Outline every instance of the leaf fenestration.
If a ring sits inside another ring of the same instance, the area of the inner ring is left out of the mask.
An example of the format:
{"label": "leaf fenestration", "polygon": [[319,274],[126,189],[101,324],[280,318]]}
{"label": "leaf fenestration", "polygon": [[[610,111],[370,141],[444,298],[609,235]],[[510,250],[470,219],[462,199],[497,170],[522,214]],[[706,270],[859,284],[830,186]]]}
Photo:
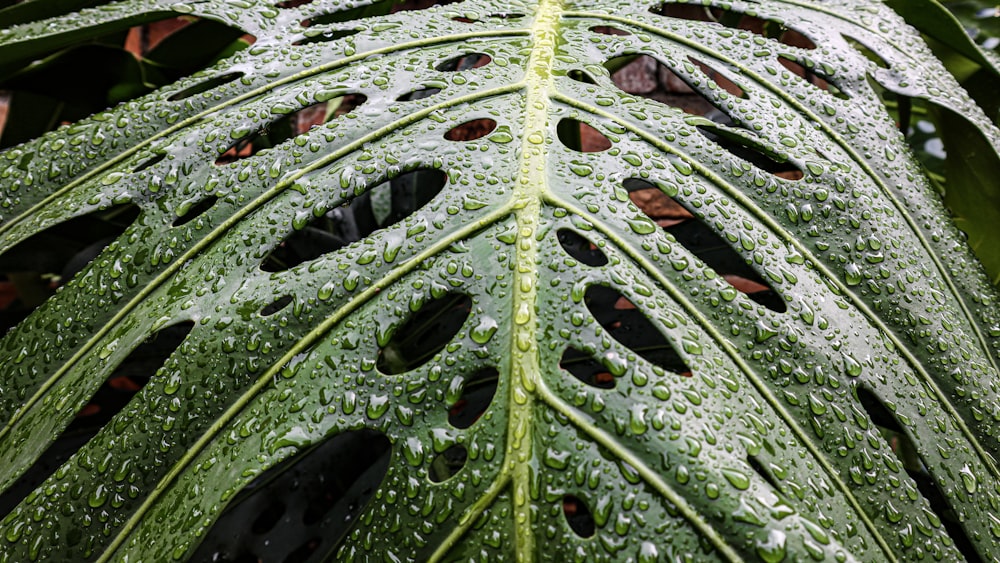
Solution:
{"label": "leaf fenestration", "polygon": [[[183,322],[191,331],[135,397],[44,481],[18,497],[0,523],[0,561],[212,558],[462,560],[778,560],[805,557],[854,560],[989,559],[1000,552],[997,520],[1000,437],[1000,314],[998,296],[909,150],[882,93],[950,109],[977,135],[968,166],[997,162],[1000,132],[896,13],[875,0],[720,2],[637,3],[630,0],[470,0],[435,6],[354,0],[126,0],[73,4],[74,16],[12,7],[0,10],[14,25],[0,34],[0,60],[21,60],[168,15],[183,14],[257,38],[206,69],[0,153],[0,257],[16,256],[40,234],[88,213],[128,202],[139,209],[68,283],[0,341],[0,457],[6,490],[52,443],[91,393],[150,335]],[[317,489],[304,505],[284,496],[297,482]],[[653,72],[650,84],[620,85],[636,68]],[[675,83],[677,96],[653,91]]]}

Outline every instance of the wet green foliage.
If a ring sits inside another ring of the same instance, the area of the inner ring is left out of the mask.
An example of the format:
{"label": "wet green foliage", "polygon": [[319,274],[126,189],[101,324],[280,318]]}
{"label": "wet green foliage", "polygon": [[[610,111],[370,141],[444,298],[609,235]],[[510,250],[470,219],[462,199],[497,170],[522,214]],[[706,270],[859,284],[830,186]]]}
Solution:
{"label": "wet green foliage", "polygon": [[[1000,311],[995,290],[908,147],[887,93],[946,110],[977,143],[964,166],[996,167],[999,132],[914,31],[883,3],[864,1],[717,3],[713,7],[618,0],[470,1],[391,14],[392,2],[209,0],[129,0],[56,15],[94,2],[49,3],[45,18],[0,30],[0,60],[14,73],[67,47],[178,13],[196,16],[254,36],[256,43],[203,70],[101,112],[0,153],[0,260],[7,272],[55,270],[24,251],[40,240],[68,241],[61,288],[0,341],[0,501],[0,561],[105,561],[230,560],[234,555],[197,547],[215,525],[244,530],[233,513],[269,482],[292,488],[338,470],[337,493],[301,517],[322,527],[288,560],[727,560],[990,561],[1000,556],[1000,381]],[[698,116],[618,88],[608,74],[623,58],[648,54],[715,108]],[[123,376],[138,390],[89,435],[71,433],[90,400]],[[25,486],[52,447],[73,438],[72,455],[41,482]],[[682,229],[652,212],[649,192],[693,216]],[[71,220],[119,226],[96,240],[73,241]],[[313,105],[324,123],[299,131],[287,118]],[[159,357],[144,378],[122,370]],[[7,9],[43,9],[37,0]],[[250,528],[275,525],[261,516]]]}

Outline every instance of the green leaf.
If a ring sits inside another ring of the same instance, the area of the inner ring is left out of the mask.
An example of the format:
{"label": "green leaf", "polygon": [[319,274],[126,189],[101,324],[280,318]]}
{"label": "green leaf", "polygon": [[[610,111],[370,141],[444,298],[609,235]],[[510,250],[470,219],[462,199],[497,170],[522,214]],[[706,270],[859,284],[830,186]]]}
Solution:
{"label": "green leaf", "polygon": [[54,16],[66,14],[88,7],[100,4],[101,0],[6,0],[0,3],[0,25],[5,27]]}
{"label": "green leaf", "polygon": [[[163,561],[174,559],[515,560],[988,560],[1000,553],[998,441],[1000,336],[997,292],[912,155],[877,90],[951,109],[966,125],[964,167],[986,172],[949,175],[949,194],[970,193],[991,174],[1000,144],[998,130],[898,14],[876,1],[639,4],[628,0],[465,1],[426,9],[360,1],[124,0],[0,33],[0,61],[23,61],[172,13],[219,21],[258,39],[212,67],[0,153],[0,254],[16,257],[68,224],[131,204],[141,210],[119,236],[81,248],[87,264],[0,342],[0,560]],[[679,78],[708,109],[695,117],[657,96],[624,92],[610,74],[617,63],[652,57],[658,77]],[[116,385],[135,394],[111,401]]]}

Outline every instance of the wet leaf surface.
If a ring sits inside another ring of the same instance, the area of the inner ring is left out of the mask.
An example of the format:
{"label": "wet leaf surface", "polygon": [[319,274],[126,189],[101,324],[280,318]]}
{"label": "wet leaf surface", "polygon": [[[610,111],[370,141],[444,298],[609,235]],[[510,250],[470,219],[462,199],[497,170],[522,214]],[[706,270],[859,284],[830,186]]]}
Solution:
{"label": "wet leaf surface", "polygon": [[[0,561],[63,560],[504,560],[990,560],[1000,549],[998,450],[1000,317],[996,293],[912,156],[881,91],[950,108],[981,135],[969,163],[997,163],[998,131],[896,14],[878,2],[635,3],[622,0],[457,3],[393,13],[392,2],[219,0],[130,0],[0,30],[0,60],[24,60],[169,15],[195,16],[257,38],[209,68],[0,153],[0,263],[20,263],[19,243],[128,204],[139,208],[80,268],[56,280],[50,271],[3,270],[7,282],[50,280],[30,315],[0,340],[0,483],[9,512],[0,522]],[[114,416],[54,455],[55,473],[36,486],[19,481],[150,336],[175,325],[190,329]],[[695,102],[687,105],[611,76],[650,68],[659,83],[683,84]]]}

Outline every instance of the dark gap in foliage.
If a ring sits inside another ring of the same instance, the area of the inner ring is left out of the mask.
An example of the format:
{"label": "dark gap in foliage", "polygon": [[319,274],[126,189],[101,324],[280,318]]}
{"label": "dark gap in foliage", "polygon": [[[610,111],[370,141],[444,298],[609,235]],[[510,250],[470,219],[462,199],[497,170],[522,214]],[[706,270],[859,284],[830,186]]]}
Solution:
{"label": "dark gap in foliage", "polygon": [[565,495],[562,500],[563,513],[569,526],[574,533],[580,537],[585,538],[591,537],[595,534],[596,528],[596,523],[587,505],[579,498],[573,495]]}
{"label": "dark gap in foliage", "polygon": [[941,489],[935,477],[929,473],[927,466],[909,433],[904,429],[891,409],[885,405],[879,396],[869,388],[860,385],[855,387],[857,397],[866,413],[885,439],[907,474],[915,483],[920,493],[928,502],[932,511],[938,517],[960,553],[971,563],[982,563],[983,559],[978,554],[973,543],[964,530],[957,514],[948,503],[948,497]]}
{"label": "dark gap in foliage", "polygon": [[193,204],[186,207],[180,206],[175,210],[177,217],[172,223],[172,227],[182,226],[196,219],[213,207],[218,202],[219,196],[211,195]]}
{"label": "dark gap in foliage", "polygon": [[433,483],[440,483],[449,479],[458,473],[465,465],[468,454],[465,446],[457,444],[450,447],[443,452],[434,457],[429,468],[428,477]]}
{"label": "dark gap in foliage", "polygon": [[888,62],[874,51],[855,38],[846,34],[842,34],[842,36],[847,43],[854,49],[863,55],[865,58],[874,63],[879,67],[887,70],[890,66]]}
{"label": "dark gap in foliage", "polygon": [[603,151],[611,148],[612,142],[607,137],[592,126],[576,119],[570,118],[562,118],[557,125],[557,136],[566,147],[572,150],[586,153]]}
{"label": "dark gap in foliage", "polygon": [[253,133],[238,140],[216,159],[215,165],[227,164],[250,157],[265,149],[271,148],[330,120],[348,113],[367,101],[367,97],[361,94],[348,94],[328,101],[312,104],[276,118]]}
{"label": "dark gap in foliage", "polygon": [[586,385],[603,389],[611,389],[615,387],[615,377],[602,363],[595,360],[592,356],[573,347],[568,347],[562,356],[559,366],[568,372]]}
{"label": "dark gap in foliage", "polygon": [[355,20],[399,12],[423,10],[431,7],[451,4],[460,0],[412,0],[404,3],[397,0],[377,0],[370,3],[352,8],[324,13],[301,21],[300,25],[307,27],[347,22]]}
{"label": "dark gap in foliage", "polygon": [[167,98],[168,101],[177,101],[195,96],[236,80],[244,76],[244,72],[228,72],[205,80],[178,92]]}
{"label": "dark gap in foliage", "polygon": [[781,155],[774,151],[763,142],[740,135],[733,131],[720,127],[705,125],[700,125],[696,128],[706,138],[740,159],[749,162],[758,168],[778,177],[788,180],[800,180],[804,175],[801,169]]}
{"label": "dark gap in foliage", "polygon": [[133,350],[112,372],[87,403],[76,414],[73,420],[13,485],[0,495],[0,514],[6,514],[49,477],[66,461],[110,422],[149,381],[151,377],[180,345],[194,327],[194,322],[184,322],[161,329]]}
{"label": "dark gap in foliage", "polygon": [[690,369],[656,326],[631,301],[616,290],[602,285],[590,285],[585,292],[585,304],[598,323],[618,342],[651,363],[664,369],[679,374],[690,374]]}
{"label": "dark gap in foliage", "polygon": [[838,87],[830,78],[823,74],[818,72],[813,68],[809,68],[785,55],[778,56],[778,62],[792,73],[802,78],[807,82],[815,86],[820,89],[828,92],[835,97],[846,100],[851,98],[847,94]]}
{"label": "dark gap in foliage", "polygon": [[275,4],[275,8],[276,7],[283,9],[288,9],[311,3],[315,0],[285,0]]}
{"label": "dark gap in foliage", "polygon": [[913,106],[912,100],[909,96],[897,95],[897,121],[898,129],[906,135],[910,128]]}
{"label": "dark gap in foliage", "polygon": [[[603,65],[611,72],[615,85],[625,92],[681,109],[690,114],[706,116],[713,120],[728,122],[730,118],[718,109],[714,102],[710,100],[701,92],[691,86],[687,79],[682,78],[668,66],[657,59],[648,55],[625,55],[608,59]],[[634,67],[639,67],[639,76],[655,76],[657,81],[645,80],[634,80],[630,70]],[[711,78],[712,70],[705,67],[701,69]]]}
{"label": "dark gap in foliage", "polygon": [[731,95],[743,99],[748,98],[746,92],[739,86],[727,78],[721,73],[702,61],[693,57],[688,57],[688,60],[698,68],[706,76],[718,85],[722,89]]}
{"label": "dark gap in foliage", "polygon": [[141,172],[153,166],[162,161],[166,158],[167,154],[163,151],[162,153],[156,154],[138,165],[133,169],[133,173]]}
{"label": "dark gap in foliage", "polygon": [[444,134],[445,139],[453,141],[469,141],[478,139],[487,135],[497,128],[497,121],[487,118],[480,118],[463,123],[451,129]]}
{"label": "dark gap in foliage", "polygon": [[629,32],[613,26],[601,25],[603,26],[593,26],[589,28],[592,32],[605,35],[620,36],[626,36],[633,35]]}
{"label": "dark gap in foliage", "polygon": [[292,45],[297,46],[328,42],[357,34],[360,31],[356,29],[349,29],[345,30],[317,30],[317,32],[311,31],[306,32],[306,36],[302,39],[293,42]]}
{"label": "dark gap in foliage", "polygon": [[280,297],[268,305],[262,308],[259,315],[266,317],[274,314],[283,309],[293,301],[292,295],[285,295]]}
{"label": "dark gap in foliage", "polygon": [[807,49],[816,49],[816,44],[801,32],[787,27],[779,22],[745,14],[738,11],[719,8],[667,2],[649,9],[652,13],[665,16],[692,21],[714,22],[733,29],[745,30],[760,36],[776,40],[786,45]]}
{"label": "dark gap in foliage", "polygon": [[685,207],[652,184],[644,180],[633,178],[625,181],[623,185],[629,191],[630,199],[648,217],[666,230],[681,244],[735,288],[754,301],[776,312],[783,313],[788,309],[783,300],[752,266],[734,249],[734,243],[729,243],[713,229],[693,216]]}
{"label": "dark gap in foliage", "polygon": [[279,521],[284,514],[286,508],[284,502],[279,499],[273,499],[270,505],[265,508],[251,524],[251,532],[258,535],[263,534],[271,530]]}
{"label": "dark gap in foliage", "polygon": [[443,297],[426,302],[401,325],[392,330],[387,343],[380,347],[376,367],[382,374],[397,375],[417,368],[429,361],[447,345],[459,331],[471,312],[471,297],[460,293],[450,293]]}
{"label": "dark gap in foliage", "polygon": [[47,228],[18,243],[0,255],[0,275],[5,276],[16,290],[16,299],[4,309],[0,334],[21,320],[54,293],[57,287],[67,282],[131,225],[141,212],[136,204],[121,204],[72,218]]}
{"label": "dark gap in foliage", "polygon": [[318,549],[322,542],[322,538],[316,537],[312,537],[293,551],[285,558],[283,563],[299,563],[305,561]]}
{"label": "dark gap in foliage", "polygon": [[456,378],[453,384],[461,384],[462,388],[460,398],[449,408],[448,422],[456,428],[463,429],[467,428],[474,424],[491,404],[497,388],[499,375],[495,368],[489,367],[478,371],[467,379],[461,378]]}
{"label": "dark gap in foliage", "polygon": [[142,58],[143,62],[148,63],[144,77],[158,86],[165,85],[209,67],[256,42],[256,37],[242,30],[211,19],[184,15],[141,27],[132,29],[129,39],[136,47],[128,49]]}
{"label": "dark gap in foliage", "polygon": [[602,266],[608,263],[608,259],[598,247],[586,238],[575,231],[567,228],[557,230],[557,237],[560,244],[565,251],[571,256],[582,263],[591,266],[597,267]]}
{"label": "dark gap in foliage", "polygon": [[441,92],[442,89],[438,87],[427,86],[408,92],[398,97],[396,101],[404,102],[407,101],[412,101],[426,98]]}
{"label": "dark gap in foliage", "polygon": [[747,461],[750,467],[773,488],[776,492],[780,492],[781,488],[778,481],[773,473],[769,468],[765,467],[757,457],[751,455],[747,457]]}
{"label": "dark gap in foliage", "polygon": [[596,81],[591,75],[584,71],[579,69],[573,69],[568,72],[567,75],[570,78],[576,81],[588,84],[596,84]]}
{"label": "dark gap in foliage", "polygon": [[340,206],[315,219],[303,229],[294,231],[262,261],[261,270],[269,272],[279,272],[316,258],[369,236],[379,229],[386,228],[415,213],[442,190],[447,180],[447,175],[438,169],[416,169],[404,173],[386,182],[369,189],[364,193],[350,199]]}
{"label": "dark gap in foliage", "polygon": [[[263,473],[241,491],[208,532],[205,540],[187,560],[233,563],[266,561],[315,562],[326,560],[345,538],[385,477],[391,457],[391,445],[387,437],[381,433],[367,429],[344,432],[300,453]],[[267,529],[259,533],[254,532],[254,522],[268,522]]]}
{"label": "dark gap in foliage", "polygon": [[492,58],[488,55],[483,53],[471,53],[457,56],[446,60],[435,66],[435,70],[450,72],[460,71],[483,67],[492,62]]}

